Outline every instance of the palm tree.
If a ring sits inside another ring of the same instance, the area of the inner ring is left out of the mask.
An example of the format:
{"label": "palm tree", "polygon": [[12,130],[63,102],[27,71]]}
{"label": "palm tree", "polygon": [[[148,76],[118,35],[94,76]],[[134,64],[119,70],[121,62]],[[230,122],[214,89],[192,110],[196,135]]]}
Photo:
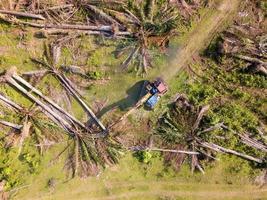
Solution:
{"label": "palm tree", "polygon": [[127,7],[123,7],[123,11],[119,12],[111,12],[111,16],[112,15],[131,32],[133,33],[133,37],[128,39],[122,46],[122,48],[118,48],[116,53],[117,57],[118,57],[128,52],[129,53],[126,59],[122,64],[122,68],[126,69],[134,59],[137,61],[137,70],[141,73],[147,73],[148,68],[152,66],[152,57],[150,51],[153,46],[165,48],[168,43],[169,39],[174,35],[179,21],[179,15],[178,10],[167,1],[157,1],[153,0],[139,1],[129,1]]}
{"label": "palm tree", "polygon": [[237,151],[225,148],[216,144],[209,142],[212,137],[212,135],[207,135],[209,132],[220,129],[226,131],[230,131],[238,137],[240,137],[242,143],[249,146],[257,149],[261,151],[266,152],[267,150],[267,146],[256,140],[250,138],[243,134],[239,134],[231,130],[222,123],[211,126],[203,122],[203,118],[205,114],[208,110],[209,106],[197,108],[190,104],[185,96],[180,95],[174,105],[170,112],[165,113],[159,122],[159,125],[155,133],[155,135],[160,137],[164,146],[166,146],[170,149],[187,150],[194,152],[198,152],[200,154],[195,154],[189,155],[183,154],[165,153],[167,161],[173,163],[175,168],[179,169],[182,164],[184,163],[186,156],[191,157],[191,168],[192,172],[197,169],[204,173],[203,167],[199,159],[216,159],[214,152],[233,154],[242,158],[259,163],[263,163],[266,162],[262,159],[253,157]]}

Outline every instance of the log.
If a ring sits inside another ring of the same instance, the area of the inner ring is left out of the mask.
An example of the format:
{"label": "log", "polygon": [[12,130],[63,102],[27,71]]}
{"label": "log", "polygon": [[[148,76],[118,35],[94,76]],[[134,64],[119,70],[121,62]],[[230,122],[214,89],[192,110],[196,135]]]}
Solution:
{"label": "log", "polygon": [[92,31],[96,31],[112,33],[113,28],[112,27],[112,26],[105,25],[97,26],[78,25],[76,24],[58,24],[60,25],[54,24],[45,24],[35,23],[20,21],[15,21],[16,24],[16,22],[18,23],[31,26],[32,27],[38,28],[51,29],[71,30],[75,30]]}
{"label": "log", "polygon": [[[241,139],[242,142],[247,145],[263,151],[266,152],[267,152],[267,145],[266,145],[263,143],[259,141],[255,140],[251,138],[247,135],[245,134],[241,134],[234,131],[228,127],[224,125],[220,126],[225,129],[230,131],[236,135],[238,135]],[[263,136],[262,134],[261,136]]]}
{"label": "log", "polygon": [[267,62],[265,62],[257,58],[252,58],[248,56],[240,55],[234,55],[234,57],[247,61],[252,63],[256,63],[261,64],[265,66],[267,66]]}
{"label": "log", "polygon": [[112,24],[115,24],[119,26],[124,27],[113,18],[101,10],[96,7],[97,6],[91,5],[90,6],[90,2],[89,4],[84,5],[91,11],[92,11],[98,16],[103,19]]}
{"label": "log", "polygon": [[94,113],[89,107],[79,96],[76,92],[74,88],[70,86],[68,82],[66,81],[64,77],[58,74],[57,75],[57,76],[63,85],[65,85],[67,89],[71,94],[77,101],[81,106],[89,115],[106,134],[108,131],[102,123],[98,119]]}
{"label": "log", "polygon": [[34,102],[44,110],[48,113],[49,113],[49,117],[52,116],[52,118],[51,118],[55,123],[59,125],[67,132],[72,136],[76,133],[72,130],[72,126],[62,117],[57,113],[53,111],[50,107],[46,105],[38,99],[35,97],[29,92],[24,88],[17,83],[14,79],[10,77],[6,77],[7,82],[18,90],[25,95],[31,100]]}
{"label": "log", "polygon": [[66,82],[74,91],[75,93],[76,91],[76,94],[80,96],[81,98],[82,96],[82,95],[80,91],[79,91],[77,86],[73,83],[70,81],[72,80],[70,80],[63,74],[61,75],[60,75]]}
{"label": "log", "polygon": [[4,96],[0,93],[0,103],[2,101],[5,105],[9,106],[14,109],[18,111],[22,111],[23,109],[23,108],[14,102],[10,100]]}
{"label": "log", "polygon": [[192,155],[197,155],[201,154],[199,152],[191,151],[178,150],[168,149],[154,148],[148,148],[145,150],[154,151],[169,152],[174,153],[178,153]]}
{"label": "log", "polygon": [[47,97],[42,94],[42,93],[32,86],[26,81],[22,78],[15,74],[14,73],[12,77],[19,82],[28,88],[33,92],[50,104],[51,106],[66,116],[73,122],[78,125],[79,125],[79,127],[83,129],[88,131],[84,124],[83,124],[78,120],[74,117],[65,111],[59,106]]}
{"label": "log", "polygon": [[16,124],[9,122],[1,120],[0,119],[0,124],[1,124],[8,127],[18,130],[21,130],[23,126],[21,125]]}
{"label": "log", "polygon": [[200,142],[198,143],[204,147],[211,149],[218,152],[232,154],[245,159],[256,162],[261,164],[262,162],[263,164],[263,160],[258,158],[255,158],[251,156],[229,149],[227,149],[218,145],[212,143],[204,142]]}
{"label": "log", "polygon": [[17,17],[24,17],[34,19],[45,20],[45,19],[42,15],[38,15],[30,13],[22,12],[15,11],[5,10],[0,10],[0,13],[4,14],[13,15]]}
{"label": "log", "polygon": [[251,147],[253,147],[257,149],[267,153],[267,146],[264,144],[260,142],[249,137],[248,135],[244,134],[238,134],[239,138],[240,137],[242,142],[247,145]]}
{"label": "log", "polygon": [[23,73],[22,75],[25,76],[43,76],[44,74],[49,72],[49,70],[35,70],[37,71],[32,71]]}
{"label": "log", "polygon": [[43,9],[40,9],[33,12],[35,13],[39,13],[37,14],[44,13],[47,11],[58,10],[62,9],[71,8],[75,5],[72,4],[65,4],[63,5],[55,6]]}
{"label": "log", "polygon": [[13,23],[19,25],[24,25],[29,26],[35,28],[43,29],[47,30],[51,29],[58,34],[60,33],[64,33],[65,34],[69,32],[67,31],[79,31],[74,33],[76,33],[90,35],[103,35],[107,37],[124,37],[128,36],[129,37],[133,37],[133,33],[126,31],[122,31],[118,30],[115,34],[112,26],[104,25],[96,26],[92,26],[73,24],[43,24],[30,22],[22,21],[17,19],[13,19],[11,20],[0,16],[1,19],[9,23]]}
{"label": "log", "polygon": [[193,126],[192,130],[193,132],[198,128],[201,121],[204,115],[209,109],[209,105],[205,105],[207,106],[202,107],[199,113],[198,114],[197,118]]}

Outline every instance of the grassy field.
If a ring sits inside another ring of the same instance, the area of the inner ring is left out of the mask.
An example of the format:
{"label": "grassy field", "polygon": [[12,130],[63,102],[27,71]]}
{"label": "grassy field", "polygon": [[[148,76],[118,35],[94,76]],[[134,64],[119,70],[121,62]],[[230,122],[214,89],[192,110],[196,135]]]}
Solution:
{"label": "grassy field", "polygon": [[[231,176],[227,172],[227,167],[224,162],[217,163],[215,168],[206,171],[206,175],[197,174],[191,175],[186,168],[181,169],[181,173],[176,173],[169,169],[166,169],[162,164],[162,160],[158,157],[153,158],[150,164],[143,164],[138,161],[128,153],[121,161],[119,165],[107,169],[98,177],[93,177],[85,179],[78,179],[68,180],[62,172],[62,166],[60,163],[50,166],[43,170],[41,174],[33,177],[31,183],[17,193],[15,193],[14,199],[27,200],[45,200],[98,199],[164,199],[231,199],[235,200],[252,199],[267,199],[267,189],[251,185],[248,179],[236,174]],[[47,183],[50,178],[54,178],[56,182],[54,189],[47,187]],[[228,180],[224,179],[228,176]]]}
{"label": "grassy field", "polygon": [[[175,173],[170,169],[163,166],[161,159],[157,157],[153,159],[151,164],[147,165],[141,164],[128,153],[122,160],[119,165],[107,169],[97,177],[93,177],[85,179],[67,179],[63,170],[63,158],[60,158],[56,164],[50,164],[50,160],[55,156],[54,152],[58,152],[54,148],[45,158],[38,174],[33,176],[29,177],[22,187],[13,189],[14,199],[29,200],[48,199],[50,200],[91,199],[159,199],[163,200],[184,199],[266,199],[267,193],[266,187],[261,189],[251,184],[249,178],[244,178],[242,174],[233,175],[226,170],[227,165],[223,162],[216,164],[213,169],[208,169],[205,176],[200,174],[192,175],[187,168],[182,169],[180,173]],[[89,103],[98,100],[108,99],[108,103],[102,112],[104,121],[108,119],[110,115],[103,115],[117,106],[126,109],[134,104],[138,96],[140,85],[138,82],[144,79],[153,79],[161,75],[168,82],[170,90],[168,94],[162,99],[160,105],[152,112],[147,112],[143,110],[137,111],[133,118],[138,118],[138,123],[142,123],[142,119],[148,115],[151,117],[156,117],[162,113],[164,107],[181,88],[187,77],[182,71],[185,66],[192,61],[194,56],[202,50],[208,45],[211,38],[226,25],[230,22],[236,11],[240,1],[236,0],[225,0],[219,2],[217,9],[204,9],[200,21],[195,21],[188,33],[179,39],[176,44],[170,48],[169,56],[164,58],[158,58],[158,66],[155,66],[145,78],[133,75],[133,73],[124,73],[113,71],[112,78],[107,84],[92,86],[89,91],[85,94]],[[2,69],[6,69],[12,66],[17,66],[20,72],[30,70],[35,68],[29,60],[31,57],[40,56],[42,52],[42,40],[31,42],[32,34],[23,39],[26,40],[27,48],[21,48],[18,44],[19,39],[15,29],[11,29],[15,34],[0,34],[0,65]],[[95,63],[101,56],[111,53],[114,49],[106,49],[98,50],[99,54],[94,54],[89,64],[102,65],[119,65],[119,61],[109,60],[105,63]],[[54,189],[48,187],[47,184],[50,178],[54,178],[56,183]],[[82,112],[76,112],[79,118],[82,118]],[[19,96],[15,96],[14,100],[18,100]],[[135,132],[135,134],[148,134],[144,133]],[[1,31],[7,33],[3,27]]]}

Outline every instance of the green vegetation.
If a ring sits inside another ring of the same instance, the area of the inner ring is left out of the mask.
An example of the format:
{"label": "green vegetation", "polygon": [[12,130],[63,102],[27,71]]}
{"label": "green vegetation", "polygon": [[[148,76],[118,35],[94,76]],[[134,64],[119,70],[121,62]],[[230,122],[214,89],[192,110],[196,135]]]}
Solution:
{"label": "green vegetation", "polygon": [[[0,185],[4,183],[4,190],[14,192],[14,199],[55,199],[110,198],[125,199],[128,192],[130,199],[175,199],[186,196],[190,199],[219,198],[229,192],[225,199],[242,199],[241,191],[246,190],[246,198],[265,197],[264,191],[258,191],[250,184],[266,165],[266,153],[243,143],[238,134],[244,134],[258,142],[266,143],[266,136],[267,102],[265,94],[267,86],[266,76],[259,71],[250,70],[251,62],[234,56],[233,52],[223,52],[219,44],[224,43],[224,37],[219,37],[213,41],[200,60],[196,54],[207,44],[214,31],[223,29],[227,20],[232,18],[238,6],[238,1],[185,1],[182,6],[179,0],[174,5],[166,1],[115,1],[113,5],[86,0],[75,2],[74,7],[40,13],[47,18],[46,24],[58,24],[58,29],[54,30],[50,28],[39,30],[35,27],[30,27],[23,22],[33,22],[43,26],[43,21],[20,18],[10,18],[0,14],[0,67],[4,70],[16,66],[20,75],[88,127],[89,132],[76,127],[74,136],[64,136],[63,131],[41,112],[32,112],[36,107],[24,96],[13,88],[1,83],[0,88],[1,93],[23,106],[23,112],[11,112],[4,106],[0,105],[0,119],[25,126],[26,122],[31,122],[28,137],[24,138],[22,146],[17,146],[16,142],[21,139],[22,131],[8,128],[1,125],[0,136]],[[152,112],[141,108],[118,127],[110,129],[109,136],[102,138],[93,138],[90,133],[99,133],[99,129],[89,120],[87,115],[71,95],[70,91],[59,81],[61,77],[66,77],[84,102],[87,102],[104,124],[108,126],[118,119],[124,112],[135,104],[139,97],[140,85],[144,75],[149,81],[161,75],[168,82],[169,90]],[[257,163],[230,155],[220,154],[202,146],[204,142],[215,144],[259,159],[262,163]],[[248,49],[241,49],[240,54],[251,56],[261,43],[258,36],[249,40],[242,39],[242,45]],[[41,1],[18,5],[17,11],[37,12],[37,7],[44,10],[49,5]],[[194,156],[177,153],[160,153],[149,149],[154,147],[197,152]],[[61,29],[57,18],[61,18],[66,24],[86,25],[86,30]],[[183,94],[189,106],[180,102],[170,103],[177,92]],[[145,148],[132,154],[124,153],[131,146],[139,144]],[[190,66],[190,74],[182,70],[193,57],[195,61]],[[208,128],[218,125],[222,123],[228,128],[222,127],[203,133]],[[190,172],[190,164],[192,169],[205,170],[205,175]],[[147,139],[153,134],[153,142],[148,144]],[[122,64],[123,69],[130,67],[126,73],[118,67]],[[207,105],[211,107],[201,114],[202,109]],[[66,197],[66,188],[73,192]],[[262,0],[259,6],[264,10],[265,5]],[[7,8],[6,0],[0,7]],[[40,75],[38,71],[46,69],[45,73]],[[69,176],[62,172],[63,168],[67,170]],[[206,192],[208,186],[214,192]],[[51,1],[49,7],[58,3]],[[145,75],[150,66],[154,68]],[[75,176],[86,177],[86,181]],[[87,29],[92,25],[96,30]],[[103,26],[109,30],[102,31]],[[96,176],[87,178],[88,174]],[[34,75],[26,75],[29,71]],[[256,59],[263,59],[257,55]]]}

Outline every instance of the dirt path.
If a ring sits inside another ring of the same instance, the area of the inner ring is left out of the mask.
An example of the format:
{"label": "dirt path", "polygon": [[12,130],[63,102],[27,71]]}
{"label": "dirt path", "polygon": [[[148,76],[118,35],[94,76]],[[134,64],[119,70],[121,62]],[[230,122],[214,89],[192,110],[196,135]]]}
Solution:
{"label": "dirt path", "polygon": [[165,80],[169,80],[174,76],[188,63],[192,60],[192,56],[199,52],[208,45],[213,35],[219,31],[222,25],[230,19],[230,18],[238,8],[240,0],[223,0],[218,6],[212,13],[206,13],[201,20],[196,26],[188,37],[188,38],[182,48],[176,53],[175,58],[171,60],[169,66],[162,71],[162,75]]}
{"label": "dirt path", "polygon": [[113,200],[136,199],[140,200],[159,199],[183,199],[186,197],[187,200],[194,199],[213,199],[236,200],[240,199],[244,200],[257,199],[264,199],[267,194],[267,188],[259,188],[255,186],[250,186],[246,185],[238,186],[217,184],[217,185],[194,183],[182,183],[178,181],[170,180],[172,181],[161,181],[145,180],[136,182],[126,181],[120,181],[116,182],[104,183],[105,186],[92,188],[85,184],[84,184],[74,190],[70,189],[68,193],[64,192],[59,192],[57,191],[53,194],[44,194],[39,197],[29,198],[26,200],[64,200],[70,200],[74,199],[85,200],[89,199],[92,200]]}
{"label": "dirt path", "polygon": [[[215,8],[208,9],[203,15],[200,20],[185,37],[180,47],[176,47],[169,50],[169,63],[163,65],[149,71],[149,74],[145,78],[149,80],[153,80],[157,77],[162,76],[170,85],[173,79],[179,72],[184,67],[193,60],[192,57],[198,53],[208,45],[214,34],[220,31],[225,23],[231,20],[231,19],[238,7],[240,0],[221,0],[219,5]],[[126,109],[134,105],[138,96],[140,88],[135,86],[138,81],[144,80],[144,78],[137,76],[136,77],[131,74],[116,74],[110,82],[109,83],[109,87],[105,86],[107,85],[94,87],[87,96],[89,102],[93,101],[96,99],[108,99],[109,105],[104,108],[101,116],[105,114],[109,111],[118,106],[124,109]],[[94,96],[90,95],[94,92]]]}

